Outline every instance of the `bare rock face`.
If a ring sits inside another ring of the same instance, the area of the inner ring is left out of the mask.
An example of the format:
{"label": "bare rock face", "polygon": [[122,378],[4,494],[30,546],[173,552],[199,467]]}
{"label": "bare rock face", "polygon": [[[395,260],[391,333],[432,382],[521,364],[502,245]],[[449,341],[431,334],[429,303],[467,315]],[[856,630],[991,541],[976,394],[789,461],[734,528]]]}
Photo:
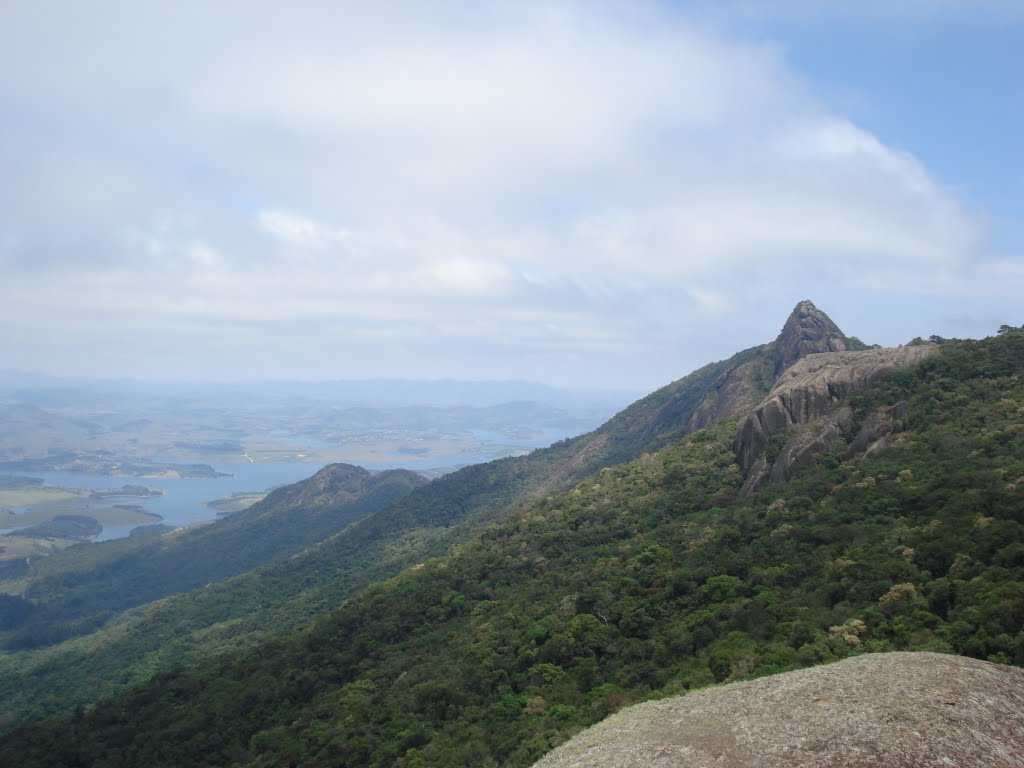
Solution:
{"label": "bare rock face", "polygon": [[[737,461],[746,480],[743,491],[749,492],[773,477],[788,477],[797,467],[785,466],[777,472],[766,464],[765,453],[772,436],[795,425],[809,424],[829,415],[836,410],[840,401],[854,392],[865,389],[884,374],[919,362],[936,350],[934,346],[923,345],[897,348],[812,354],[800,360],[782,373],[769,395],[744,421],[733,440],[733,448]],[[831,432],[838,438],[838,428],[845,426],[833,419],[831,426],[825,424],[816,444],[823,449],[834,447],[836,441],[828,439]],[[783,449],[782,455],[808,457],[808,444]],[[888,433],[896,421],[906,416],[905,406],[901,416],[890,419]]]}
{"label": "bare rock face", "polygon": [[858,656],[832,664],[704,690],[681,697],[637,705],[624,710],[580,734],[536,763],[533,768],[780,768],[898,767],[905,768],[1024,768],[1024,670],[962,657],[929,653],[889,653]]}
{"label": "bare rock face", "polygon": [[774,372],[777,377],[796,362],[810,354],[846,351],[849,347],[848,339],[833,321],[823,312],[817,309],[811,301],[803,300],[796,305],[775,342],[775,359]]}
{"label": "bare rock face", "polygon": [[806,299],[795,307],[775,340],[742,351],[728,359],[710,364],[636,402],[590,436],[582,438],[577,444],[581,446],[600,438],[604,441],[580,467],[600,468],[600,461],[607,465],[624,461],[644,451],[658,450],[674,440],[727,419],[742,418],[760,403],[775,383],[778,373],[804,355],[864,346],[859,342],[846,336],[827,316]]}
{"label": "bare rock face", "polygon": [[860,343],[847,337],[832,320],[809,300],[803,300],[796,305],[775,340],[762,347],[765,356],[747,361],[725,372],[715,381],[693,413],[688,424],[689,431],[696,431],[723,420],[738,417],[755,407],[765,391],[763,382],[773,382],[787,369],[799,360],[809,355],[825,352],[844,351]]}
{"label": "bare rock face", "polygon": [[819,456],[834,449],[843,442],[842,432],[853,425],[853,411],[848,407],[841,407],[828,416],[810,425],[808,429],[800,431],[788,440],[772,466],[767,481],[771,483],[786,482],[800,469],[811,464]]}

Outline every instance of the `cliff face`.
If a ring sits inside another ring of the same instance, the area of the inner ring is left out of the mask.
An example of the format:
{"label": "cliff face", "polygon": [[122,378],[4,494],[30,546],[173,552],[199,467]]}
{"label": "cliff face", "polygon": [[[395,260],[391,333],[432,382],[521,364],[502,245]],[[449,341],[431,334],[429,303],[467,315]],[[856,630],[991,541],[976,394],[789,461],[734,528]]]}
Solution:
{"label": "cliff face", "polygon": [[[787,479],[797,467],[791,463],[794,456],[801,456],[805,463],[810,458],[809,447],[818,447],[818,453],[835,447],[840,431],[851,426],[850,415],[836,410],[840,400],[857,391],[865,389],[884,374],[920,362],[937,349],[932,346],[914,346],[888,349],[818,353],[803,358],[782,373],[768,397],[744,420],[733,441],[733,449],[740,468],[746,479],[743,491],[750,492],[768,480]],[[784,447],[779,458],[784,462],[777,468],[769,465],[766,451],[773,436],[796,425],[806,425],[823,419],[813,437],[802,431],[794,435],[795,442]],[[882,436],[883,416],[871,429],[875,438],[864,437],[865,447]],[[892,431],[896,419],[890,419],[888,432]]]}
{"label": "cliff face", "polygon": [[928,653],[890,653],[855,656],[837,663],[704,690],[686,696],[642,704],[621,711],[580,734],[539,761],[533,768],[677,768],[738,768],[757,765],[763,768],[838,768],[842,766],[985,766],[989,768],[1022,768],[1024,760],[1020,747],[1024,742],[1024,670],[963,657]]}
{"label": "cliff face", "polygon": [[[852,413],[841,413],[799,433],[787,444],[778,461],[770,464],[764,456],[772,435],[793,426],[813,423],[834,412],[837,402],[852,392],[867,387],[881,374],[916,362],[934,350],[930,347],[912,347],[887,350],[865,349],[863,343],[847,337],[831,319],[807,299],[796,304],[775,341],[744,352],[744,357],[721,371],[690,409],[683,433],[693,432],[718,422],[752,412],[738,432],[734,447],[739,465],[747,480],[744,490],[748,492],[766,482],[782,482],[823,452],[834,449],[841,440],[841,433],[852,425]],[[656,411],[654,421],[663,420],[663,415]]]}
{"label": "cliff face", "polygon": [[790,367],[809,356],[827,352],[841,352],[863,348],[863,344],[847,337],[832,320],[809,300],[803,300],[796,305],[775,340],[761,348],[757,357],[731,369],[718,380],[695,411],[690,421],[691,430],[695,431],[725,419],[737,417],[754,408],[767,388],[777,384]]}

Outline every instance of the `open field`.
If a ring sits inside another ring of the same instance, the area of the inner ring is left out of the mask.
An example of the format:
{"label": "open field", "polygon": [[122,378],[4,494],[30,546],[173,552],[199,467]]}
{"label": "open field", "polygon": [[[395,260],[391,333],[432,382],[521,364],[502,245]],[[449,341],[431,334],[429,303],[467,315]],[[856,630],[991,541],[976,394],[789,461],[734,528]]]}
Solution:
{"label": "open field", "polygon": [[88,492],[80,490],[41,486],[8,490],[0,490],[0,508],[18,508],[44,504],[51,504],[65,502],[75,499],[84,499],[88,497]]}
{"label": "open field", "polygon": [[50,555],[78,542],[72,539],[45,539],[12,535],[0,537],[0,561]]}

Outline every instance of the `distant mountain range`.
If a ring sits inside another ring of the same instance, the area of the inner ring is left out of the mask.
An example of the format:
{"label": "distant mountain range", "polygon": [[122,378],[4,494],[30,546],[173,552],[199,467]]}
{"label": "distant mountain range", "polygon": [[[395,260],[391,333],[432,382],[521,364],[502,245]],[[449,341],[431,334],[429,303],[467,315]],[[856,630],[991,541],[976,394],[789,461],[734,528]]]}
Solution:
{"label": "distant mountain range", "polygon": [[425,484],[405,474],[372,476],[339,464],[198,532],[104,547],[77,547],[48,559],[0,604],[0,639],[6,647],[0,685],[8,732],[0,741],[0,761],[27,765],[269,765],[527,766],[580,729],[635,701],[879,651],[940,651],[1024,666],[1024,391],[1024,333],[1014,330],[992,339],[876,349],[847,336],[808,300],[797,305],[775,340],[706,366],[634,403],[594,431],[518,457],[472,466]]}
{"label": "distant mountain range", "polygon": [[61,403],[86,397],[92,399],[114,396],[204,399],[217,403],[242,397],[255,400],[288,397],[300,397],[316,401],[326,400],[345,407],[424,406],[449,406],[482,407],[518,402],[533,402],[561,406],[578,406],[582,403],[605,404],[621,404],[639,396],[639,392],[624,389],[591,387],[555,387],[533,381],[464,381],[448,379],[421,380],[384,378],[379,379],[306,381],[296,380],[244,380],[236,382],[221,382],[67,378],[14,370],[0,370],[0,398],[43,405]]}

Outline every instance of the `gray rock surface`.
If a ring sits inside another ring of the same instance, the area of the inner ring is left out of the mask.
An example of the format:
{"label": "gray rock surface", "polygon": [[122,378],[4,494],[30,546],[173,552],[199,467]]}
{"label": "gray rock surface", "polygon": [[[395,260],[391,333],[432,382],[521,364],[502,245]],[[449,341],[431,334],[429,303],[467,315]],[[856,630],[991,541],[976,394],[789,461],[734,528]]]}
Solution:
{"label": "gray rock surface", "polygon": [[[780,376],[771,392],[742,423],[733,440],[733,449],[742,473],[746,479],[744,490],[749,492],[771,477],[775,470],[767,465],[764,455],[772,436],[795,425],[808,424],[829,415],[836,410],[841,400],[854,392],[865,389],[886,373],[917,363],[936,351],[937,346],[924,345],[895,348],[811,354],[795,363]],[[808,458],[807,445],[798,450],[791,451],[789,455]],[[831,428],[826,426],[818,445],[828,447],[827,433]],[[790,476],[796,467],[789,466],[779,470],[779,476]]]}
{"label": "gray rock surface", "polygon": [[841,352],[849,349],[849,340],[832,320],[809,300],[803,300],[798,303],[792,312],[775,343],[774,375],[777,377],[796,362],[810,354],[826,352]]}
{"label": "gray rock surface", "polygon": [[688,423],[688,431],[693,432],[726,419],[736,418],[750,411],[762,398],[766,390],[783,371],[807,355],[832,351],[843,351],[858,343],[848,338],[830,318],[809,300],[803,300],[797,304],[774,341],[761,347],[758,356],[729,369],[716,380],[693,412]]}
{"label": "gray rock surface", "polygon": [[755,378],[761,364],[760,360],[753,360],[739,365],[731,369],[718,378],[695,409],[688,423],[688,431],[694,432],[725,420],[738,417],[755,407],[763,394],[764,390],[759,390]]}
{"label": "gray rock surface", "polygon": [[685,696],[629,707],[576,736],[535,764],[535,768],[815,768],[902,766],[908,768],[1024,768],[1024,670],[962,657],[928,653],[889,653],[858,656],[828,665],[707,689]]}
{"label": "gray rock surface", "polygon": [[791,478],[798,470],[811,464],[819,456],[834,449],[843,443],[842,432],[853,425],[853,413],[849,407],[841,407],[829,415],[821,419],[794,435],[788,440],[773,464],[767,481],[771,483],[785,482]]}

